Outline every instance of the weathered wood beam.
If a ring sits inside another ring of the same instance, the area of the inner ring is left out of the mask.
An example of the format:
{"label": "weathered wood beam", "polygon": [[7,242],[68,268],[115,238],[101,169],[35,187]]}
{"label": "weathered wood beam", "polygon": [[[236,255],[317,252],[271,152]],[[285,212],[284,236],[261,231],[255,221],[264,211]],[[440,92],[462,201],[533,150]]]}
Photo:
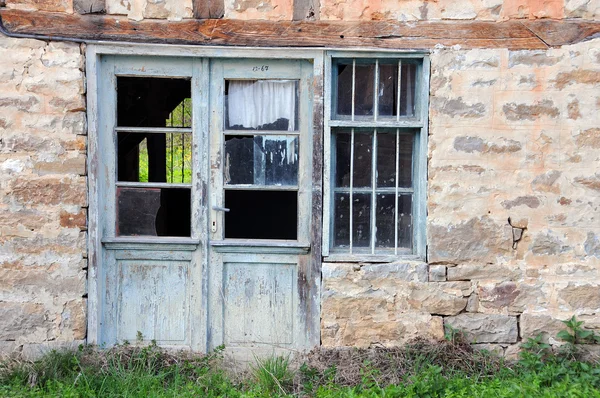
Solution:
{"label": "weathered wood beam", "polygon": [[552,47],[580,42],[592,39],[600,36],[600,22],[587,21],[565,20],[561,21],[553,20],[530,20],[522,23],[548,45]]}
{"label": "weathered wood beam", "polygon": [[[550,25],[526,25],[520,21],[492,22],[478,22],[470,21],[405,23],[392,21],[341,22],[311,21],[286,21],[282,22],[227,20],[222,19],[188,20],[177,22],[155,20],[136,22],[123,17],[99,15],[85,15],[21,11],[15,10],[0,10],[0,16],[6,30],[11,33],[36,34],[54,37],[67,37],[88,40],[94,40],[203,45],[286,47],[364,47],[388,49],[429,49],[439,44],[447,46],[459,45],[464,48],[543,49],[548,45],[557,46],[590,38],[600,33],[600,22],[555,22]],[[562,38],[559,33],[561,25],[567,27],[570,33]]]}

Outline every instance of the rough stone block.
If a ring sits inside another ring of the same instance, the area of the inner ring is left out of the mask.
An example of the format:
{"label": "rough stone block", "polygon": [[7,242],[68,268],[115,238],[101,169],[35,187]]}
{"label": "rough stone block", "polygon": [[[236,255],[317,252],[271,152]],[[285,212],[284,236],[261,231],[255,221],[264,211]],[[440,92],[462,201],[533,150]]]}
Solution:
{"label": "rough stone block", "polygon": [[517,280],[521,274],[521,270],[510,268],[504,265],[496,264],[460,264],[454,267],[448,267],[447,272],[447,279],[450,281],[473,280]]}
{"label": "rough stone block", "polygon": [[469,341],[480,343],[515,343],[518,338],[518,334],[517,317],[511,316],[490,314],[468,313],[465,313],[445,318],[445,323],[460,331],[464,332]]}
{"label": "rough stone block", "polygon": [[433,265],[429,267],[429,281],[432,282],[439,282],[446,281],[446,266],[442,265]]}
{"label": "rough stone block", "polygon": [[77,350],[79,346],[85,344],[85,340],[75,340],[73,341],[50,341],[42,343],[35,343],[23,344],[22,351],[21,355],[23,359],[27,360],[32,361],[39,359],[46,354],[53,350],[60,351],[72,351]]}
{"label": "rough stone block", "polygon": [[520,337],[524,340],[530,338],[534,338],[541,334],[545,342],[556,343],[556,335],[567,327],[558,319],[549,314],[540,314],[525,312],[520,316]]}

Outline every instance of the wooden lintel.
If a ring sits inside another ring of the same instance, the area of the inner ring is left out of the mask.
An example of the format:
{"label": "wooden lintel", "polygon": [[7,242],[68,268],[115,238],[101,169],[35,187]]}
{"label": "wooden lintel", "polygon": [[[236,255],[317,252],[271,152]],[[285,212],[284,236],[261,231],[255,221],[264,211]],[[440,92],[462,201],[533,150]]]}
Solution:
{"label": "wooden lintel", "polygon": [[[437,45],[451,46],[459,45],[463,48],[543,49],[549,46],[558,46],[584,40],[599,34],[600,22],[554,21],[550,23],[523,23],[518,21],[492,22],[460,21],[417,22],[411,23],[391,21],[359,21],[353,22],[331,21],[249,21],[218,19],[186,20],[177,22],[156,20],[136,22],[123,17],[103,15],[84,15],[6,10],[0,10],[0,17],[5,28],[9,33],[34,34],[52,37],[62,37],[92,40],[201,45],[274,47],[321,47],[336,48],[363,47],[389,49],[430,49]],[[561,36],[560,32],[563,25],[570,34]]]}

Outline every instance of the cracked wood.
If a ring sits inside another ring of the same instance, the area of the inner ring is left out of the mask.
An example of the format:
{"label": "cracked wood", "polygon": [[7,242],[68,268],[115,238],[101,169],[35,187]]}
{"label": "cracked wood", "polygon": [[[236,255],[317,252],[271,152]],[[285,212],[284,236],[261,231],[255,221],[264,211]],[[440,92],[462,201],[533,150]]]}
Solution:
{"label": "cracked wood", "polygon": [[431,48],[438,44],[449,46],[456,45],[467,48],[545,49],[547,45],[556,46],[588,39],[600,33],[600,22],[553,21],[530,22],[508,21],[499,23],[466,21],[405,23],[393,21],[339,22],[311,21],[283,21],[279,22],[212,19],[174,22],[157,20],[137,22],[120,17],[97,15],[81,15],[11,10],[1,10],[0,15],[5,28],[11,33],[33,34],[95,40],[180,44],[278,47],[362,47],[400,49],[420,49]]}

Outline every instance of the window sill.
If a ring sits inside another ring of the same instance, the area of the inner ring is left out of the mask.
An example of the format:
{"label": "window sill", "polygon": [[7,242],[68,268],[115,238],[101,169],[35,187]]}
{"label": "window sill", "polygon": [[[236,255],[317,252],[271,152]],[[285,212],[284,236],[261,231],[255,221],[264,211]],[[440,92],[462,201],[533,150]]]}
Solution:
{"label": "window sill", "polygon": [[323,262],[345,262],[378,263],[388,263],[406,260],[407,261],[425,261],[421,257],[411,253],[401,254],[400,252],[398,255],[388,254],[375,255],[369,254],[363,254],[333,253],[323,258]]}

